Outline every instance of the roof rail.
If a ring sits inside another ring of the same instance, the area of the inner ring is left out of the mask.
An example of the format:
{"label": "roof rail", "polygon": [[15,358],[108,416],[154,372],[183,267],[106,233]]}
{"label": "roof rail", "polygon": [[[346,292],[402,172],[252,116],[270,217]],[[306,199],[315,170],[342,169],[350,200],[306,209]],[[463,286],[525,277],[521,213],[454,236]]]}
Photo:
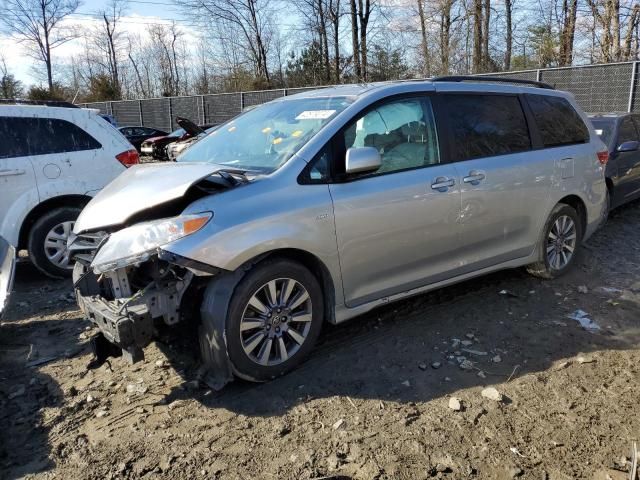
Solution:
{"label": "roof rail", "polygon": [[55,107],[72,108],[80,108],[80,107],[71,103],[66,101],[46,100],[34,100],[12,99],[0,99],[0,105],[35,105]]}
{"label": "roof rail", "polygon": [[554,89],[554,87],[547,83],[538,81],[518,79],[505,77],[487,76],[472,76],[443,76],[435,77],[431,79],[434,82],[462,82],[466,81],[496,83],[510,83],[528,85],[546,89]]}

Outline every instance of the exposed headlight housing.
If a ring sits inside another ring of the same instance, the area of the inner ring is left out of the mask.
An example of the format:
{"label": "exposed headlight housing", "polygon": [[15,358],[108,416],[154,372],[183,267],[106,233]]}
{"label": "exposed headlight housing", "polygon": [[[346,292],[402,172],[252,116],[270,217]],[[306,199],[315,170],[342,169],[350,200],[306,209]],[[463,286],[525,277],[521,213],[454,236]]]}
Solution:
{"label": "exposed headlight housing", "polygon": [[212,212],[201,212],[203,213],[185,215],[137,224],[119,231],[111,235],[106,243],[97,253],[91,265],[92,269],[97,274],[145,261],[160,247],[174,241],[192,234],[203,228],[213,216]]}

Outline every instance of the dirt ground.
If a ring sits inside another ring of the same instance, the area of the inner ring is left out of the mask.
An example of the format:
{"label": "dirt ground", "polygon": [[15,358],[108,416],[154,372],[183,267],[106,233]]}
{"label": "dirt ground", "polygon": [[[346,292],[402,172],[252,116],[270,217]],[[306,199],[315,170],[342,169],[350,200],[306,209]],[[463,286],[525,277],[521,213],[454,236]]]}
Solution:
{"label": "dirt ground", "polygon": [[[640,316],[640,202],[615,212],[610,222],[581,249],[577,268],[561,280],[542,282],[521,271],[502,272],[376,310],[341,326],[326,326],[319,346],[305,365],[282,379],[260,385],[236,381],[219,393],[194,385],[197,350],[189,341],[175,347],[158,341],[146,350],[147,361],[132,366],[117,358],[95,370],[85,368],[91,357],[87,343],[91,333],[72,300],[70,283],[44,280],[27,263],[19,266],[13,303],[0,327],[0,478],[103,479],[107,478],[230,479],[410,479],[436,478],[629,479],[632,441],[640,437]],[[602,330],[589,332],[567,315],[581,308]],[[480,391],[492,385],[502,397],[501,401],[484,397]]]}

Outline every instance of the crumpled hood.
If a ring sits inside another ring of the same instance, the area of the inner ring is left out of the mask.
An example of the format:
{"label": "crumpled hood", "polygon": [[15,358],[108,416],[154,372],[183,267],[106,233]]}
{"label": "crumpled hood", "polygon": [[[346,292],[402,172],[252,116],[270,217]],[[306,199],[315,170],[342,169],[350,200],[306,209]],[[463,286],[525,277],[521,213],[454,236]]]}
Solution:
{"label": "crumpled hood", "polygon": [[125,171],[98,193],[83,210],[75,223],[74,230],[76,234],[91,230],[99,229],[121,224],[135,214],[160,204],[182,197],[193,184],[219,170],[219,166],[206,163],[160,163],[135,165]]}

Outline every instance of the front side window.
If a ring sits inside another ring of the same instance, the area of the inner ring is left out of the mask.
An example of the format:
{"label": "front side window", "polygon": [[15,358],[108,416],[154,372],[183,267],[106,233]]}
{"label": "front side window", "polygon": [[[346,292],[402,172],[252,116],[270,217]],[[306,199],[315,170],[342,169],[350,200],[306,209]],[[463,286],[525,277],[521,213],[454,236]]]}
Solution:
{"label": "front side window", "polygon": [[[97,149],[101,148],[101,144],[85,131],[68,121],[59,119],[12,117],[3,117],[2,133],[7,130],[8,138],[14,138],[9,144],[14,144],[10,151],[5,151],[5,147],[0,147],[0,157],[53,154]],[[16,146],[16,141],[21,144]]]}
{"label": "front side window", "polygon": [[278,169],[333,118],[350,104],[351,100],[345,97],[313,97],[273,102],[256,107],[216,128],[204,138],[185,151],[177,160],[183,162],[206,162],[218,164],[227,167],[269,173]]}
{"label": "front side window", "polygon": [[514,96],[498,95],[448,94],[443,96],[450,123],[455,162],[478,158],[522,152],[532,149],[527,123],[519,99]]}
{"label": "front side window", "polygon": [[401,99],[382,104],[367,112],[347,127],[343,135],[344,151],[350,148],[367,147],[374,147],[379,151],[382,161],[382,165],[376,173],[380,174],[422,167],[439,163],[439,151],[434,118],[430,101],[426,99]]}
{"label": "front side window", "polygon": [[581,118],[570,103],[565,98],[546,95],[530,94],[526,94],[527,101],[530,107],[539,130],[545,147],[552,147],[575,144],[585,143],[589,142],[590,138],[588,129]]}

